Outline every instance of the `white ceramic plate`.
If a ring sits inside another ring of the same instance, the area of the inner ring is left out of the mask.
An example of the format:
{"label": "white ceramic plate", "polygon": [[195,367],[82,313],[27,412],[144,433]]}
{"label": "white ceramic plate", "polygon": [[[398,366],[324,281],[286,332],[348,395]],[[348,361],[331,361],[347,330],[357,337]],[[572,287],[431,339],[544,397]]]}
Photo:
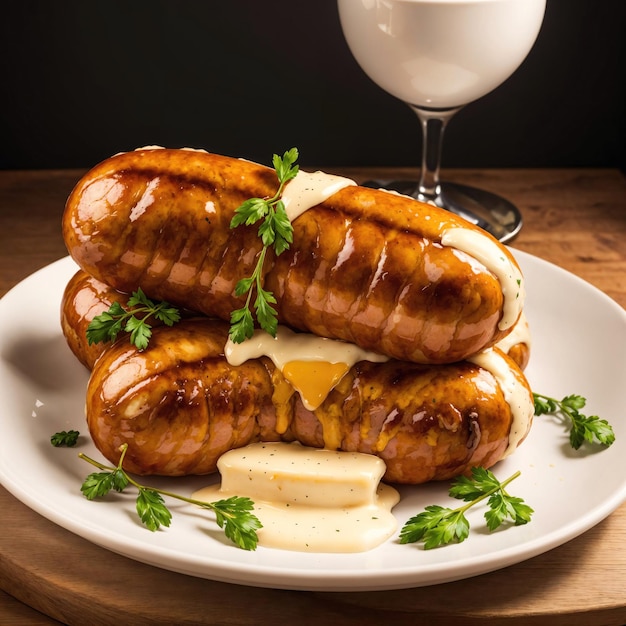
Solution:
{"label": "white ceramic plate", "polygon": [[[526,276],[528,296],[526,311],[533,335],[532,359],[527,374],[535,390],[559,398],[573,392],[587,397],[586,414],[597,414],[612,422],[617,440],[608,450],[571,450],[564,425],[551,415],[536,418],[531,434],[518,451],[493,469],[502,480],[519,469],[523,474],[510,485],[510,492],[525,499],[536,511],[530,524],[487,533],[481,508],[468,514],[472,530],[466,542],[428,551],[415,545],[400,545],[395,537],[375,550],[358,554],[310,554],[259,548],[253,552],[242,551],[226,541],[206,512],[167,501],[173,512],[172,527],[153,533],[141,526],[134,513],[134,494],[114,494],[103,501],[87,501],[79,491],[83,480],[94,468],[77,457],[78,450],[101,459],[86,435],[83,410],[87,373],[66,347],[58,322],[61,293],[77,266],[67,257],[45,268],[18,284],[0,302],[0,479],[3,485],[30,508],[70,531],[108,549],[149,564],[198,577],[255,586],[308,590],[379,590],[430,585],[469,577],[511,565],[549,550],[575,537],[601,521],[626,500],[626,416],[624,409],[626,382],[626,313],[620,306],[589,284],[555,266],[524,253],[516,252]],[[403,500],[394,510],[400,525],[429,504],[459,505],[447,497],[447,483],[401,489]],[[78,449],[53,448],[49,442],[52,433],[72,428],[83,433]],[[189,493],[213,480],[206,478],[155,480],[154,485],[166,485],[179,493]]]}

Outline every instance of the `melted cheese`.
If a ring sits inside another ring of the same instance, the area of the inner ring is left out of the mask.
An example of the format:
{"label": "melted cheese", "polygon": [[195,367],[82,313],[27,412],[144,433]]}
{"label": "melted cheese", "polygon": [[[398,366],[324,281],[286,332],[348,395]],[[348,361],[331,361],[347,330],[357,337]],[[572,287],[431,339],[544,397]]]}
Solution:
{"label": "melted cheese", "polygon": [[322,404],[329,393],[351,368],[347,363],[335,363],[298,360],[286,362],[283,370],[283,374],[286,380],[306,399],[308,404],[317,408]]}
{"label": "melted cheese", "polygon": [[292,416],[291,400],[295,392],[294,387],[287,381],[279,370],[275,369],[272,375],[272,384],[273,388],[272,401],[276,414],[276,422],[275,429],[278,434],[284,434],[287,430],[290,424]]}
{"label": "melted cheese", "polygon": [[360,552],[372,549],[386,540],[396,531],[397,523],[390,510],[401,498],[396,490],[379,482],[385,471],[385,464],[379,457],[355,452],[339,452],[305,447],[299,444],[275,443],[257,443],[225,453],[217,462],[222,484],[205,487],[194,494],[194,498],[205,501],[228,498],[235,495],[248,497],[254,501],[254,513],[264,525],[258,532],[260,546],[310,552]]}
{"label": "melted cheese", "polygon": [[442,245],[457,249],[473,257],[479,261],[498,278],[504,298],[503,311],[499,324],[500,330],[506,330],[515,324],[522,310],[525,297],[525,291],[523,277],[520,270],[502,250],[499,243],[481,232],[467,228],[452,228],[444,231],[441,238]]}
{"label": "melted cheese", "polygon": [[354,364],[363,360],[378,362],[388,361],[388,357],[361,348],[353,344],[321,337],[306,333],[296,333],[283,326],[279,326],[275,338],[263,331],[257,330],[250,339],[238,344],[229,339],[226,344],[224,351],[227,361],[232,365],[239,365],[248,360],[265,356],[269,358],[299,393],[305,407],[310,410],[314,410],[320,406],[327,396]]}

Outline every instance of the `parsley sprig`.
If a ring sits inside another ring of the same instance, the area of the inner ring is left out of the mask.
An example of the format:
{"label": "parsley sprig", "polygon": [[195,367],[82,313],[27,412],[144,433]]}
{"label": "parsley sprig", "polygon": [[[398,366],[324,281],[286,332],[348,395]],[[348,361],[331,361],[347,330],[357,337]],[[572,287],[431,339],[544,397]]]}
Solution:
{"label": "parsley sprig", "polygon": [[271,198],[251,198],[242,203],[236,210],[230,224],[231,230],[243,224],[249,226],[263,220],[258,230],[258,234],[263,244],[263,248],[259,254],[255,268],[251,276],[239,280],[235,288],[235,295],[239,297],[247,293],[246,303],[243,307],[232,312],[230,320],[230,338],[235,343],[240,343],[251,337],[254,331],[254,322],[250,306],[253,292],[256,292],[254,307],[257,321],[262,329],[275,337],[277,330],[277,311],[271,306],[277,302],[272,292],[263,289],[263,269],[268,249],[272,248],[277,256],[288,249],[293,240],[293,229],[281,197],[285,184],[297,176],[300,167],[294,163],[298,157],[298,149],[292,148],[284,153],[282,159],[278,154],[273,154],[273,163],[279,183],[278,191]]}
{"label": "parsley sprig", "polygon": [[610,424],[605,420],[593,415],[588,417],[579,411],[586,406],[586,399],[579,395],[569,395],[560,400],[541,394],[533,393],[535,410],[537,416],[544,414],[554,414],[566,418],[570,423],[569,441],[573,449],[578,450],[585,441],[592,443],[596,442],[609,447],[615,440],[615,434]]}
{"label": "parsley sprig", "polygon": [[488,529],[492,531],[499,527],[505,520],[510,519],[516,525],[522,525],[529,522],[534,511],[520,498],[509,495],[504,488],[521,474],[518,471],[501,483],[490,470],[475,466],[471,477],[461,476],[454,480],[449,490],[449,496],[469,503],[455,509],[438,505],[427,506],[425,510],[407,521],[400,532],[400,543],[404,544],[424,541],[424,549],[431,549],[455,542],[460,543],[468,537],[471,525],[464,514],[473,506],[486,499],[489,507],[488,511],[484,514]]}
{"label": "parsley sprig", "polygon": [[140,288],[133,292],[127,303],[128,308],[124,308],[119,302],[114,302],[108,310],[95,317],[89,324],[86,333],[89,345],[102,342],[114,341],[122,330],[130,334],[130,342],[140,350],[144,350],[147,346],[152,333],[152,326],[147,322],[148,318],[153,317],[166,325],[171,326],[180,320],[180,314],[177,308],[164,301],[155,303],[146,296]]}
{"label": "parsley sprig", "polygon": [[82,453],[78,456],[103,471],[89,474],[81,486],[81,491],[86,498],[90,500],[105,496],[112,490],[122,493],[130,484],[138,490],[136,502],[136,511],[142,523],[151,531],[156,531],[162,526],[169,528],[172,516],[164,501],[163,496],[177,499],[210,510],[215,514],[216,522],[228,538],[239,547],[246,550],[255,550],[258,542],[257,530],[263,526],[258,518],[250,512],[255,504],[249,498],[236,496],[210,503],[183,496],[169,491],[146,486],[136,481],[121,467],[128,448],[126,443],[120,447],[121,454],[117,467],[108,467]]}

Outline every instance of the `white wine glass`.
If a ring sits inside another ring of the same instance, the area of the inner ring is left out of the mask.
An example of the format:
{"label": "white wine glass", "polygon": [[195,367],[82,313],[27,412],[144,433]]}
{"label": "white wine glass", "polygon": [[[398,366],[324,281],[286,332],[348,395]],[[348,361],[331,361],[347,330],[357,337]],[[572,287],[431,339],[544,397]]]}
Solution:
{"label": "white wine glass", "polygon": [[522,227],[522,215],[510,201],[482,189],[440,181],[442,142],[447,123],[462,107],[492,91],[513,74],[529,53],[539,33],[545,12],[546,0],[338,0],[339,17],[346,41],[357,62],[369,77],[384,90],[409,105],[420,120],[422,131],[422,155],[420,180],[416,183],[401,181],[373,181],[369,184],[390,188],[451,211],[482,227],[503,242],[511,240]]}

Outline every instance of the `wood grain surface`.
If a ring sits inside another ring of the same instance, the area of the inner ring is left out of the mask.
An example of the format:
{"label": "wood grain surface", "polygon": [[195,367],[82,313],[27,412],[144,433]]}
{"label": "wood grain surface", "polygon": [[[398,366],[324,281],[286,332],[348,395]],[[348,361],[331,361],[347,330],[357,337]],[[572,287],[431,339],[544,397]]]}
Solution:
{"label": "wood grain surface", "polygon": [[[381,624],[511,624],[563,626],[618,626],[626,624],[626,504],[582,536],[546,553],[505,569],[462,581],[408,590],[360,593],[299,592],[246,587],[198,579],[144,565],[98,547],[44,519],[0,488],[2,523],[0,545],[0,625],[87,624],[227,624],[231,625],[320,624],[357,625]],[[626,307],[626,181],[617,170],[453,170],[445,173],[449,179],[499,192],[521,208],[526,224],[512,246],[548,260],[578,275]],[[66,255],[59,228],[65,198],[82,172],[76,171],[0,171],[0,295],[36,270]],[[372,176],[389,178],[416,177],[414,169],[379,170],[345,168],[333,170],[363,180]]]}

